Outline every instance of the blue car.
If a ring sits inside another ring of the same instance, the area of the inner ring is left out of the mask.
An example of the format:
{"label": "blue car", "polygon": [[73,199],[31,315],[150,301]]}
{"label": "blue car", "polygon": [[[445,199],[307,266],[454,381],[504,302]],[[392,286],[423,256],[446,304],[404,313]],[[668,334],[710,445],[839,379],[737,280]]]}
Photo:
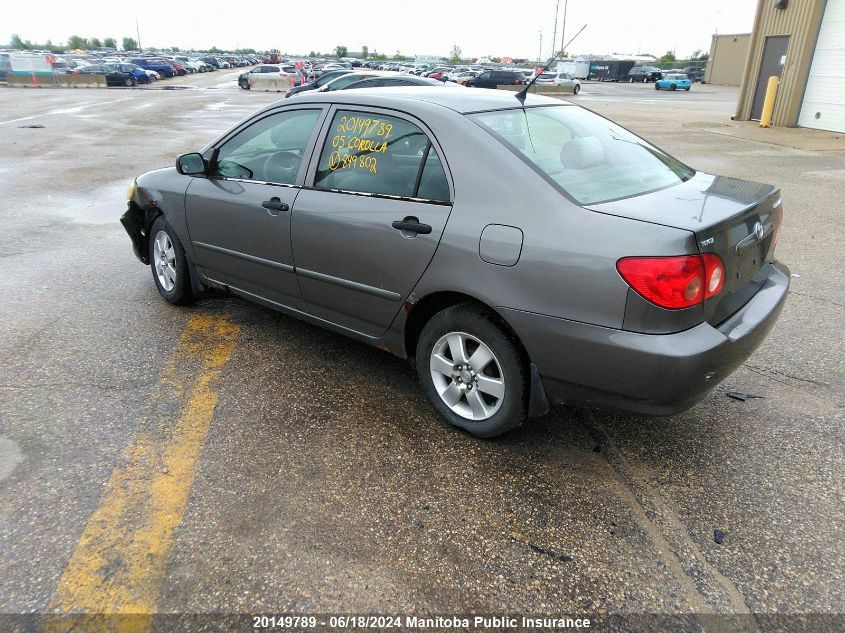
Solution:
{"label": "blue car", "polygon": [[150,78],[144,70],[137,65],[125,63],[113,63],[105,65],[118,71],[132,74],[136,79],[137,83],[142,84],[147,84],[151,82]]}
{"label": "blue car", "polygon": [[152,70],[158,73],[163,77],[171,78],[177,75],[175,68],[169,64],[161,61],[144,58],[131,58],[124,60],[124,62],[139,66],[141,69]]}
{"label": "blue car", "polygon": [[655,90],[668,89],[674,91],[680,89],[689,91],[691,87],[691,81],[686,74],[668,74],[655,82]]}

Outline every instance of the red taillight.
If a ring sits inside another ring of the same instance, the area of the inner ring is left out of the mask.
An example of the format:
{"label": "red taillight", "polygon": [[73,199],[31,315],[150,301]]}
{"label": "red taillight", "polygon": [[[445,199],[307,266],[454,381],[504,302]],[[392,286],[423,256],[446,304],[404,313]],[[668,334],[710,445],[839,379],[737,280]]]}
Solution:
{"label": "red taillight", "polygon": [[724,265],[720,257],[714,254],[702,254],[702,259],[704,264],[706,281],[703,300],[706,300],[720,293],[724,285],[725,279],[725,270]]}
{"label": "red taillight", "polygon": [[621,259],[617,262],[617,270],[626,282],[639,294],[649,301],[661,307],[672,309],[680,309],[690,307],[718,294],[723,288],[725,277],[725,270],[721,259],[715,254],[663,257],[629,257]]}

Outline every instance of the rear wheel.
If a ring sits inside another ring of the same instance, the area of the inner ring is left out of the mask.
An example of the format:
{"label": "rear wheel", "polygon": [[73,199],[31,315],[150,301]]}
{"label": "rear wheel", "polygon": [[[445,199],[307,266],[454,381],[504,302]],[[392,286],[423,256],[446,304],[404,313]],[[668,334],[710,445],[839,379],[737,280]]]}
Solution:
{"label": "rear wheel", "polygon": [[181,244],[175,232],[163,216],[159,216],[153,223],[150,230],[149,259],[156,287],[163,298],[171,304],[180,305],[189,303],[193,300],[193,296],[186,257]]}
{"label": "rear wheel", "polygon": [[660,88],[657,82],[655,82],[655,90],[659,90]]}
{"label": "rear wheel", "polygon": [[514,339],[502,326],[494,314],[476,305],[462,304],[446,309],[432,317],[422,330],[418,341],[416,363],[419,376],[428,399],[440,415],[450,423],[478,437],[494,437],[519,426],[527,417],[527,377],[526,364]]}
{"label": "rear wheel", "polygon": [[573,90],[575,95],[577,95],[579,93],[581,88],[579,84],[576,84]]}
{"label": "rear wheel", "polygon": [[126,77],[124,81],[124,85],[128,87],[135,85],[135,82],[133,78],[129,77]]}

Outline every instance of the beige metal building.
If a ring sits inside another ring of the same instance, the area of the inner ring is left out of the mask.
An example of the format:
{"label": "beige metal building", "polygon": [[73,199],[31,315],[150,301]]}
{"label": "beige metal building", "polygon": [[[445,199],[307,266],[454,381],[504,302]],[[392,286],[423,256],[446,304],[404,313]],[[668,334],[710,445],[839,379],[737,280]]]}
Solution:
{"label": "beige metal building", "polygon": [[743,34],[721,34],[713,35],[704,81],[709,84],[740,86],[741,85],[751,40],[751,33]]}
{"label": "beige metal building", "polygon": [[738,102],[736,120],[760,120],[768,78],[774,75],[781,78],[773,115],[773,124],[781,126],[799,126],[845,132],[845,0],[759,0]]}

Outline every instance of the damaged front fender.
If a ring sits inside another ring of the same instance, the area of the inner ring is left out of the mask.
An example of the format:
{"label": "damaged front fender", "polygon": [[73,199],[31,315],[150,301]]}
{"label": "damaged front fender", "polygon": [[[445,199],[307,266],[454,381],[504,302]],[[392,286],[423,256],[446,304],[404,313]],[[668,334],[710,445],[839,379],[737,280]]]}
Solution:
{"label": "damaged front fender", "polygon": [[121,216],[120,221],[129,236],[133,246],[133,250],[137,258],[144,264],[149,264],[149,239],[148,230],[156,216],[160,213],[156,208],[146,210],[139,207],[134,201],[130,201],[126,212]]}

